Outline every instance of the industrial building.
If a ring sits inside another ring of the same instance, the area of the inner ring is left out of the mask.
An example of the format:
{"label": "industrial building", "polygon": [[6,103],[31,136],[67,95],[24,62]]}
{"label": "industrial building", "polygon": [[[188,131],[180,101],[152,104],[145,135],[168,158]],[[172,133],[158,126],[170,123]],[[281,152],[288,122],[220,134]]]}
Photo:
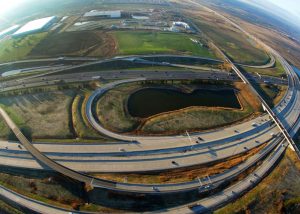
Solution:
{"label": "industrial building", "polygon": [[172,26],[168,29],[171,30],[173,32],[178,32],[187,31],[191,30],[190,26],[187,23],[179,21],[174,21],[173,23],[172,21]]}
{"label": "industrial building", "polygon": [[150,18],[148,16],[134,15],[132,15],[133,20],[134,19],[141,20],[147,20]]}
{"label": "industrial building", "polygon": [[181,27],[182,27],[186,29],[187,30],[191,29],[190,28],[190,27],[187,23],[179,21],[175,21],[175,23],[174,21],[172,25],[174,26]]}
{"label": "industrial building", "polygon": [[121,16],[121,11],[103,11],[94,10],[90,11],[84,14],[84,17],[95,17],[112,18],[120,18]]}
{"label": "industrial building", "polygon": [[23,35],[25,35],[41,31],[48,29],[56,20],[56,16],[50,16],[52,17],[48,17],[31,21],[27,23],[14,33],[13,36],[15,37]]}
{"label": "industrial building", "polygon": [[19,25],[15,25],[13,26],[12,26],[0,32],[0,39],[15,32],[20,26]]}

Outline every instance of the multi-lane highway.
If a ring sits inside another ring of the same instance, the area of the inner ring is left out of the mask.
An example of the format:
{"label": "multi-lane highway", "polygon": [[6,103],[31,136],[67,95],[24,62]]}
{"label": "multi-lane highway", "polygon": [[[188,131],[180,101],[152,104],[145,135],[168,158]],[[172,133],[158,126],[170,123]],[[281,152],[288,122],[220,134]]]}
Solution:
{"label": "multi-lane highway", "polygon": [[[105,80],[130,79],[134,79],[142,77],[149,79],[158,79],[162,78],[175,79],[211,79],[220,80],[239,81],[238,76],[234,74],[229,74],[225,72],[197,71],[199,72],[184,70],[177,70],[155,71],[156,70],[140,71],[139,70],[133,71],[128,70],[123,71],[119,71],[114,70],[114,71],[89,72],[74,74],[66,74],[46,76],[43,77],[25,80],[12,80],[0,83],[0,87],[1,91],[6,91],[25,88],[41,86],[45,86],[53,84],[57,84],[60,80],[64,80],[66,83],[73,82],[82,82],[100,79]],[[256,75],[251,75],[249,80],[259,83],[269,82],[270,84],[283,85],[287,85],[287,80],[279,78],[274,77],[264,76],[260,77]]]}
{"label": "multi-lane highway", "polygon": [[[169,210],[169,212],[192,213],[190,212],[203,213],[210,212],[215,209],[239,197],[240,195],[256,185],[274,165],[284,151],[286,147],[282,146],[275,150],[273,155],[264,162],[255,172],[236,184],[231,186],[223,191],[210,197],[203,199],[196,203],[192,204],[186,205]],[[238,25],[234,23],[229,19],[218,13],[198,3],[199,2],[189,1],[196,5],[204,8],[210,12],[214,12],[214,13],[222,18],[229,23],[235,26],[251,38],[263,45],[269,52],[277,56],[282,64],[283,64],[290,78],[289,82],[293,82],[290,90],[298,92],[299,90],[299,80],[295,73],[292,70],[290,66],[277,52],[266,45],[247,32]],[[291,126],[285,126],[290,133],[291,136],[293,136],[299,128],[299,122]],[[299,113],[293,116],[298,119]],[[296,95],[296,100],[300,99]],[[295,93],[289,96],[293,97]],[[281,117],[277,115],[281,119],[285,119]]]}
{"label": "multi-lane highway", "polygon": [[[73,145],[69,144],[65,145],[37,144],[36,146],[47,155],[63,164],[65,164],[75,170],[82,171],[84,170],[93,172],[96,171],[111,171],[154,170],[174,168],[171,162],[175,159],[180,163],[179,167],[189,166],[188,163],[196,164],[219,160],[245,151],[244,146],[248,150],[257,146],[271,138],[270,132],[275,134],[279,131],[275,128],[268,130],[269,125],[268,116],[263,117],[251,120],[245,123],[218,130],[211,132],[192,135],[194,145],[192,153],[182,153],[191,149],[190,141],[187,136],[157,137],[135,137],[129,136],[130,143],[117,143],[93,145],[85,145],[83,149],[81,145]],[[13,163],[17,166],[23,161],[27,161],[27,166],[33,168],[41,168],[38,164],[34,163],[23,156],[23,160],[20,151],[6,151],[3,145],[3,162],[5,162],[4,156],[7,160],[18,153],[19,158]],[[278,112],[282,111],[287,119],[290,117],[297,118],[292,114],[297,114],[298,111],[289,112],[292,108],[290,100],[290,93],[287,93],[285,100],[278,108]],[[189,159],[194,161],[185,162],[181,163],[183,158],[193,155]],[[153,155],[152,159],[144,157],[142,163],[140,156]],[[206,142],[201,142],[200,144],[196,144],[197,136]],[[69,151],[76,155],[71,155],[60,151]],[[106,164],[99,165],[97,161],[104,161]],[[121,82],[119,81],[108,85],[112,86]],[[149,163],[149,167],[145,169],[144,164]],[[85,157],[85,153],[92,155],[88,158]],[[139,143],[130,142],[137,139]],[[232,150],[235,146],[239,147],[232,152]],[[113,158],[107,158],[109,153]],[[9,143],[8,148],[13,147]],[[119,138],[116,135],[111,137]],[[253,143],[255,138],[257,143]],[[130,161],[130,166],[126,163]],[[119,136],[120,139],[125,136]],[[163,164],[162,158],[164,158],[164,164]],[[161,164],[152,164],[156,162]],[[216,136],[220,136],[219,140]],[[19,150],[17,146],[14,147]],[[117,158],[115,156],[122,156]]]}
{"label": "multi-lane highway", "polygon": [[[14,143],[3,141],[0,148],[0,157],[1,163],[9,166],[26,167],[34,169],[51,169],[62,174],[95,187],[124,192],[150,194],[178,193],[193,190],[205,191],[217,188],[221,184],[234,178],[268,156],[254,172],[244,179],[230,186],[216,195],[203,199],[198,202],[168,210],[177,213],[204,212],[212,210],[237,197],[242,193],[257,184],[274,165],[286,148],[286,144],[282,134],[288,139],[296,133],[300,125],[298,118],[300,111],[299,79],[286,61],[274,50],[267,48],[271,56],[276,56],[286,70],[289,81],[273,78],[269,80],[279,84],[289,84],[289,89],[280,103],[272,110],[261,100],[265,108],[278,125],[273,125],[267,113],[244,123],[203,133],[196,133],[191,136],[191,141],[185,136],[148,137],[144,136],[131,136],[114,133],[107,130],[94,120],[91,109],[92,103],[96,97],[120,84],[132,81],[139,81],[149,79],[193,79],[198,78],[237,81],[239,76],[247,85],[252,81],[262,82],[266,79],[254,76],[250,77],[250,81],[232,64],[233,68],[237,74],[232,76],[220,71],[206,71],[196,72],[184,71],[180,72],[176,71],[159,72],[155,71],[126,71],[92,72],[79,75],[75,77],[70,74],[55,74],[55,73],[100,63],[93,59],[88,63],[67,68],[63,68],[20,80],[7,81],[1,84],[1,92],[18,89],[56,84],[61,80],[69,82],[87,81],[93,79],[116,79],[116,81],[108,84],[98,90],[91,96],[87,106],[87,116],[94,128],[117,141],[104,144],[92,144],[83,146],[79,144],[52,144],[42,143],[32,144],[26,138],[4,110],[0,107],[0,114],[20,141]],[[244,162],[219,174],[206,178],[201,178],[190,182],[170,184],[131,184],[114,182],[95,178],[83,173],[88,172],[128,172],[173,169],[219,161],[235,155],[244,153],[265,143],[264,148]],[[2,187],[1,195],[11,200],[17,199],[21,205],[35,211],[45,213],[64,213],[68,211],[46,205],[19,195]],[[123,60],[132,60],[138,63],[149,63],[149,61],[134,57],[127,57]],[[177,66],[170,62],[161,62],[156,65],[164,65]],[[271,58],[269,65],[263,66],[273,66],[275,58]],[[112,62],[117,59],[108,59],[100,62]],[[126,77],[127,80],[118,80]]]}
{"label": "multi-lane highway", "polygon": [[[249,124],[245,124],[245,127],[240,127],[239,129],[244,131],[238,135],[237,135],[231,127],[231,130],[227,132],[229,133],[227,139],[219,140],[219,142],[229,142],[234,143],[234,139],[244,138],[247,139],[245,134],[249,128],[247,130],[247,126],[254,130],[258,131],[260,126],[256,127],[253,127]],[[165,149],[169,149],[167,151],[163,151],[165,153],[171,152],[170,148],[168,148],[169,144],[161,144],[157,137],[152,139],[146,139],[152,142],[147,145],[151,144],[152,148],[147,147],[142,144],[142,149],[147,151],[152,150],[158,150],[162,151],[162,149],[164,148],[158,147],[154,148],[156,147],[154,146],[159,144],[165,146]],[[190,147],[186,145],[183,145],[188,141],[186,136],[179,136],[177,137],[172,137],[168,140],[173,141],[172,145],[182,146],[181,147],[181,151],[186,149]],[[126,154],[130,155],[130,153],[132,150],[132,146],[128,149],[126,146],[122,146],[121,148],[125,150]],[[120,146],[118,145],[119,147],[113,147],[115,148],[109,151],[111,152],[120,152]],[[201,136],[203,140],[204,138],[208,142],[212,141],[209,137],[202,134]],[[239,148],[241,149],[236,150],[236,154],[243,151],[243,148]],[[226,131],[222,129],[222,134],[219,134],[225,136]],[[246,144],[248,149],[254,147],[253,146]],[[227,157],[225,156],[220,155],[219,157],[217,152],[217,156],[218,158]],[[248,131],[248,136],[250,136],[254,134]],[[169,161],[168,165],[170,165],[167,167],[173,167]],[[228,152],[227,151],[227,155],[233,155],[232,153]],[[198,148],[200,146],[196,145],[195,144],[194,148]],[[250,138],[248,143],[252,143],[250,141],[254,138]],[[284,106],[281,106],[281,109],[284,110]],[[109,149],[111,147],[109,146],[104,146]],[[261,122],[257,121],[256,121],[258,125]],[[290,111],[286,111],[287,115]],[[230,137],[233,136],[236,135],[235,138]],[[163,138],[164,142],[167,138]],[[136,145],[132,143],[131,143],[129,145]],[[261,142],[265,142],[262,140],[258,141]],[[187,165],[182,164],[182,167]],[[177,141],[179,143],[173,143]],[[267,140],[266,136],[268,136],[267,134],[265,137]],[[287,102],[285,103],[289,103],[291,102]],[[269,138],[271,137],[269,134]],[[178,152],[178,148],[176,148],[177,150]],[[123,170],[127,168],[125,166],[125,168]],[[132,138],[129,139],[132,140]],[[287,99],[289,98],[288,96]],[[215,139],[214,142],[216,141]],[[135,152],[137,151],[132,151]],[[197,163],[199,162],[194,162]]]}
{"label": "multi-lane highway", "polygon": [[[121,167],[115,171],[126,169],[126,166],[137,170],[136,165],[131,163],[140,163],[141,170],[150,169],[154,166],[160,166],[160,169],[174,168],[171,160],[176,160],[180,167],[185,167],[190,165],[187,163],[200,164],[196,160],[202,160],[196,155],[205,155],[205,159],[209,160],[205,163],[228,157],[244,152],[249,149],[253,148],[273,138],[269,133],[280,134],[279,130],[275,127],[270,127],[268,116],[261,116],[263,117],[236,126],[230,127],[226,130],[217,130],[213,133],[200,133],[201,139],[205,139],[205,143],[192,145],[186,145],[188,141],[187,137],[183,136],[146,139],[144,138],[130,137],[130,143],[122,143],[122,152],[126,151],[126,157],[113,157],[120,156],[120,144],[114,144],[102,146],[100,156],[94,159],[95,163],[105,160],[105,164],[100,164],[111,169],[113,165],[109,164],[110,159],[113,163],[118,159],[117,165]],[[109,188],[117,190],[155,193],[163,193],[171,190],[162,186],[153,189],[153,185],[139,185],[135,184],[129,185],[98,180],[77,172],[69,165],[64,161],[59,160],[58,157],[62,158],[63,154],[50,154],[44,155],[24,138],[17,128],[4,112],[0,111],[25,148],[36,158],[41,161],[49,167],[68,176],[86,183],[89,183],[96,187]],[[284,113],[287,123],[291,124],[295,123],[294,119],[296,118],[294,114],[300,113],[294,110],[298,108],[294,91],[289,89],[284,99],[276,109],[277,114]],[[25,87],[30,87],[45,84],[45,79],[39,78],[32,78],[24,81],[34,81],[31,83],[26,83]],[[180,188],[185,191],[188,189],[186,184],[176,184],[175,186]],[[108,89],[126,81],[118,81],[109,85]],[[76,158],[85,161],[85,158],[79,155],[72,159],[73,166]],[[138,158],[139,154],[145,156],[146,152],[151,157],[142,159]],[[225,137],[216,140],[218,131]],[[167,138],[173,143],[167,143],[162,144],[159,140],[166,142]],[[103,159],[103,152],[106,148],[106,154]],[[128,156],[132,160],[128,165]],[[92,165],[91,159],[89,159],[88,165]],[[196,182],[195,187],[199,187],[200,184]],[[140,150],[135,149],[139,144]],[[223,157],[221,152],[228,155]],[[166,74],[160,71],[161,76]],[[6,161],[10,159],[15,159],[10,156]],[[79,167],[75,170],[82,171]],[[258,126],[252,126],[253,122]],[[131,141],[138,141],[138,144]],[[213,152],[215,155],[208,155]],[[31,161],[36,161],[31,157]],[[152,170],[157,170],[157,168],[152,168]],[[157,192],[157,188],[162,190]],[[195,139],[199,136],[194,135]],[[241,137],[245,140],[240,141]],[[138,80],[144,80],[144,77]],[[212,157],[210,160],[206,157]],[[86,165],[80,166],[86,168]],[[235,132],[240,129],[239,133]],[[191,76],[195,73],[191,72]],[[47,147],[51,147],[49,143]],[[165,148],[158,147],[160,145]],[[106,156],[110,153],[110,157]],[[183,151],[187,152],[180,154]]]}

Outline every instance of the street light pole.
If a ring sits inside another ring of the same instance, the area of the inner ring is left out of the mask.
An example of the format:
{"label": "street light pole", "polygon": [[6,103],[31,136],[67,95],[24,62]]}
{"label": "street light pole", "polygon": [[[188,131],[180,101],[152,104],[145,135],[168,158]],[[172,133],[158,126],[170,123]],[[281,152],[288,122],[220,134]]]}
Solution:
{"label": "street light pole", "polygon": [[191,138],[187,130],[186,129],[186,133],[189,139],[191,146],[191,151],[193,148],[193,143]]}

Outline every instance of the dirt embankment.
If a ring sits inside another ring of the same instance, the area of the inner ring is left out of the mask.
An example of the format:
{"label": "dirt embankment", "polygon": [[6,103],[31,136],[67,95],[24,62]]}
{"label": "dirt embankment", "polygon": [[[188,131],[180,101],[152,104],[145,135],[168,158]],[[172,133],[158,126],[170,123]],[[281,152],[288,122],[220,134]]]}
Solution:
{"label": "dirt embankment", "polygon": [[255,112],[260,112],[262,108],[261,103],[258,98],[254,96],[251,90],[248,86],[241,82],[235,82],[234,84],[235,88],[239,90],[239,92],[240,96],[245,100],[240,99],[240,103],[241,101],[242,103],[246,101],[247,102],[251,105]]}

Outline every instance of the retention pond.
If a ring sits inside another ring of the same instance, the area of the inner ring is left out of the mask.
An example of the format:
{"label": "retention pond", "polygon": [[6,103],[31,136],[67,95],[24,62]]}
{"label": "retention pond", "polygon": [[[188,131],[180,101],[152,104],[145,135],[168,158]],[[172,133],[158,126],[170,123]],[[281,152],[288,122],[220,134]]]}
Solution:
{"label": "retention pond", "polygon": [[194,106],[216,107],[220,107],[237,109],[241,108],[240,104],[233,89],[212,90],[206,89],[197,89],[190,93],[185,93],[181,91],[173,89],[150,88],[146,88],[137,91],[131,94],[128,100],[128,110],[130,115],[134,117],[146,118],[160,113],[178,110],[189,107]]}

